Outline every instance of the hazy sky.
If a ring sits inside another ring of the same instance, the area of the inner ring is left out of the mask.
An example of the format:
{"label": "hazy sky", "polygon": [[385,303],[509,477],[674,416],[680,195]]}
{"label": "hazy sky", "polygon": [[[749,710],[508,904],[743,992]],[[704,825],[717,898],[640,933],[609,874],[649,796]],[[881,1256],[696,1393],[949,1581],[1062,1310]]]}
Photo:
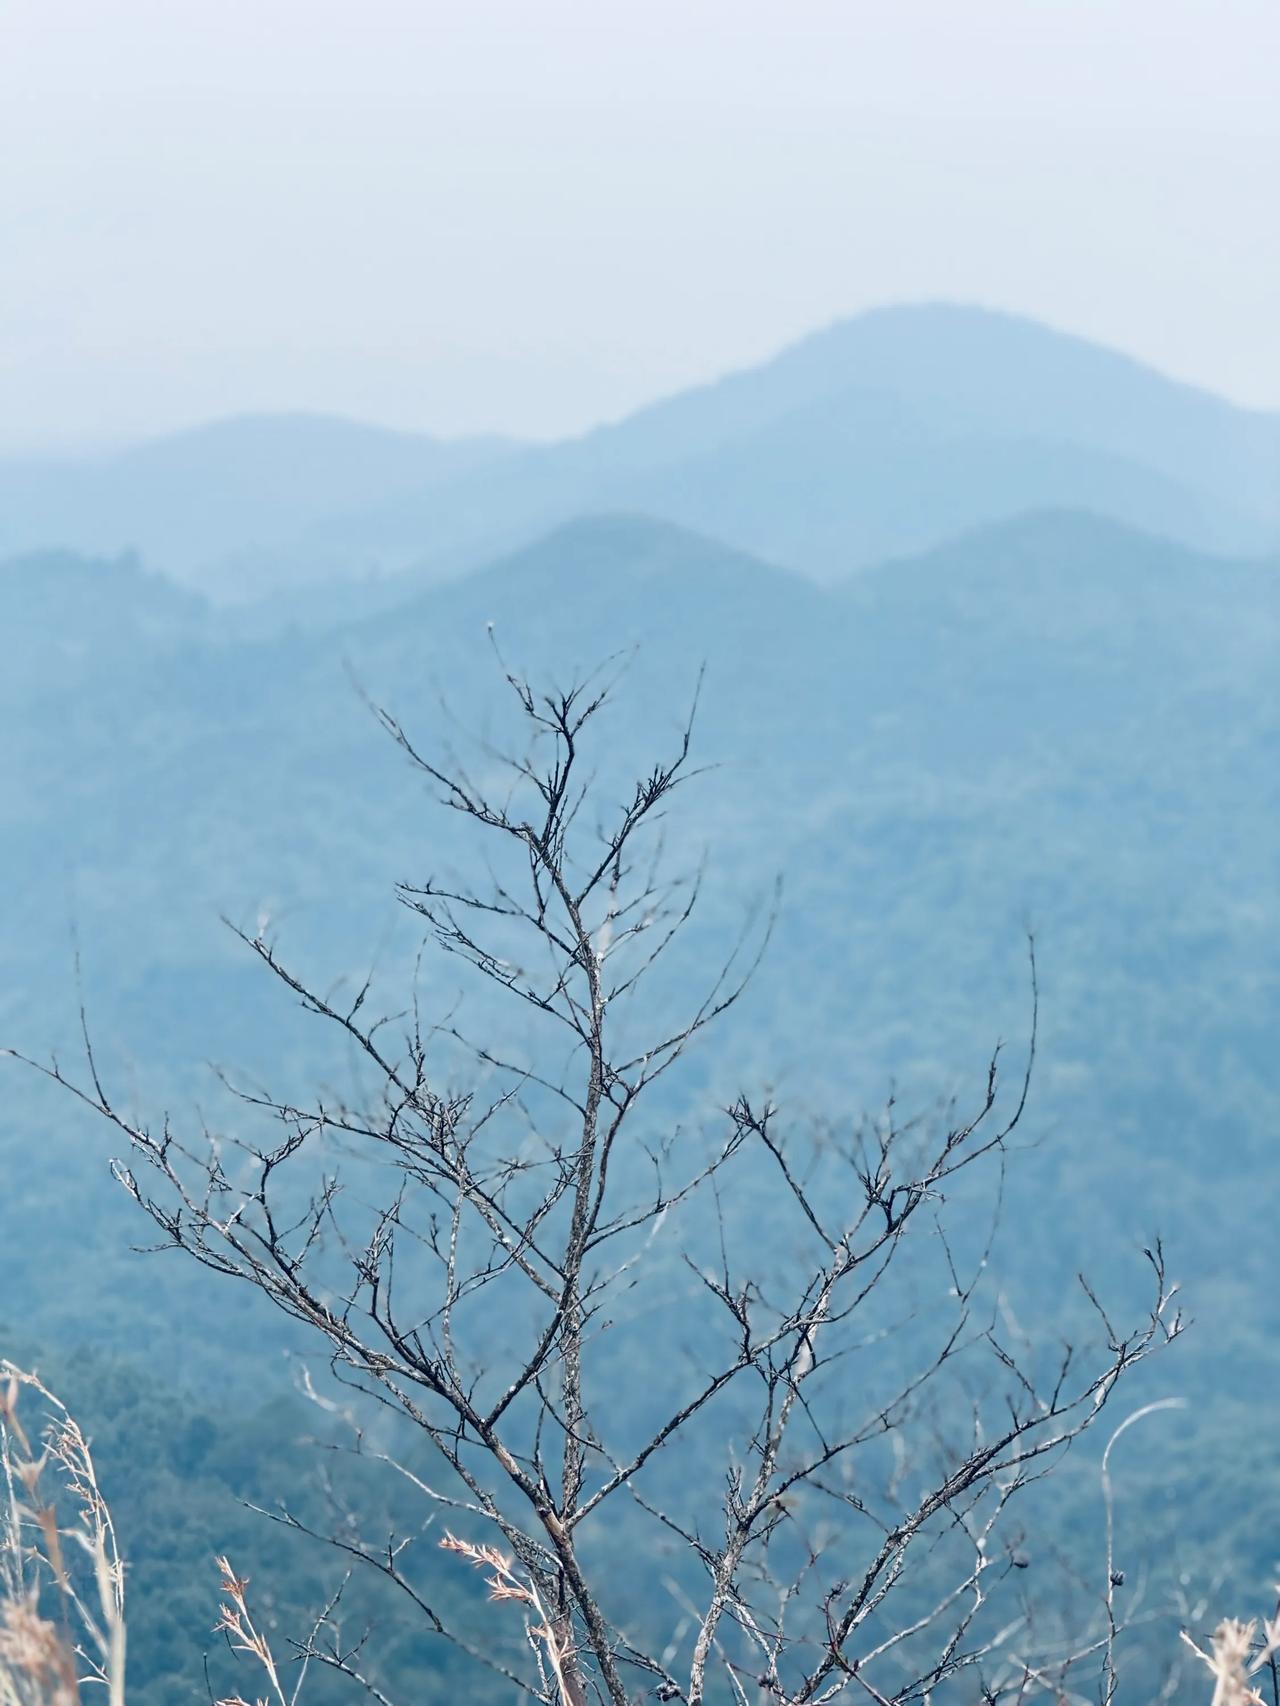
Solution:
{"label": "hazy sky", "polygon": [[945,296],[1013,307],[1110,342],[1249,403],[1280,404],[1280,0],[451,0],[0,0],[0,444],[7,448],[156,429],[249,408],[318,408],[443,431],[565,432],[758,357],[831,320],[885,300]]}

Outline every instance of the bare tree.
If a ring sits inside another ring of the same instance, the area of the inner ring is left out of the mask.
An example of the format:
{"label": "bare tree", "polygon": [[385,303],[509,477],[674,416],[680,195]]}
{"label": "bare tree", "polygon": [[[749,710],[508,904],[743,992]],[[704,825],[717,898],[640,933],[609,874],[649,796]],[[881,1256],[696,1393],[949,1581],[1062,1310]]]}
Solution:
{"label": "bare tree", "polygon": [[[997,1168],[1025,1109],[1035,1051],[1035,965],[1027,1061],[1007,1092],[994,1056],[971,1114],[806,1123],[754,1094],[733,1101],[712,1133],[680,1127],[661,1083],[703,1031],[741,998],[771,927],[761,914],[685,1012],[666,960],[699,903],[701,875],[665,876],[663,820],[691,768],[692,717],[667,757],[609,807],[593,770],[610,686],[600,678],[545,694],[504,668],[523,736],[501,750],[481,740],[471,761],[428,755],[388,713],[380,721],[443,806],[474,833],[473,878],[430,878],[400,893],[427,925],[427,940],[527,1014],[501,1044],[493,1006],[476,1041],[454,1013],[423,1021],[416,984],[406,1010],[373,1016],[370,981],[342,1000],[292,971],[263,930],[242,940],[363,1065],[363,1090],[296,1103],[265,1090],[236,1089],[267,1135],[183,1133],[134,1120],[109,1096],[87,1040],[88,1082],[70,1086],[129,1140],[116,1175],[165,1237],[217,1274],[246,1282],[323,1343],[335,1378],[394,1413],[434,1448],[438,1474],[361,1439],[447,1529],[442,1544],[488,1569],[493,1596],[523,1607],[530,1642],[509,1661],[446,1626],[432,1604],[414,1531],[372,1539],[348,1521],[326,1537],[394,1584],[431,1628],[542,1699],[583,1706],[590,1694],[622,1706],[643,1692],[697,1706],[709,1697],[821,1706],[850,1690],[882,1704],[934,1698],[951,1678],[970,1701],[1059,1693],[1069,1655],[1033,1619],[1007,1508],[1096,1419],[1123,1373],[1180,1330],[1159,1247],[1147,1253],[1153,1295],[1139,1323],[1122,1331],[1091,1293],[1099,1329],[1086,1347],[1021,1340],[982,1291],[991,1240],[945,1218],[950,1185],[985,1159]],[[305,1651],[389,1701],[373,1659],[325,1618]],[[1117,1618],[1111,1602],[1084,1647],[1100,1655]],[[664,1629],[652,1608],[670,1594]]]}

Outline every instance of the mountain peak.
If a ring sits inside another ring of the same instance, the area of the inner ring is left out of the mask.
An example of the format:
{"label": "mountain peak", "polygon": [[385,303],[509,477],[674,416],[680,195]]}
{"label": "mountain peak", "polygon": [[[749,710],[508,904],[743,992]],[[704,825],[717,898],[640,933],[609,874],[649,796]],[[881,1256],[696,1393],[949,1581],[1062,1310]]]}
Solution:
{"label": "mountain peak", "polygon": [[524,582],[544,576],[566,584],[581,575],[595,580],[638,579],[670,575],[702,577],[739,585],[769,579],[804,585],[799,577],[752,554],[671,521],[632,511],[596,511],[577,516],[556,526],[532,542],[500,558],[472,578],[479,580],[518,578]]}

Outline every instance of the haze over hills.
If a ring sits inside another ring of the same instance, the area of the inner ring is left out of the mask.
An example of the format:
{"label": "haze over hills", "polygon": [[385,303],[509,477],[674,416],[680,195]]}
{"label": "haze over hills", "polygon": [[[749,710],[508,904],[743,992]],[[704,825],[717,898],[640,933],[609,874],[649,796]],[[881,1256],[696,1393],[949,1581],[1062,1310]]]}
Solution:
{"label": "haze over hills", "polygon": [[[372,998],[398,1003],[417,940],[392,886],[454,869],[467,851],[351,691],[352,674],[428,748],[501,738],[506,694],[493,643],[510,666],[562,681],[613,654],[620,679],[599,760],[606,781],[636,771],[675,740],[705,664],[694,751],[709,768],[669,817],[670,856],[707,867],[706,900],[667,991],[675,1008],[783,874],[785,898],[770,954],[748,1000],[671,1090],[670,1119],[714,1122],[727,1096],[766,1077],[786,1116],[874,1107],[893,1083],[906,1107],[980,1084],[990,1044],[1026,1031],[1025,925],[1038,933],[1044,1006],[1030,1153],[1014,1158],[1007,1187],[1009,1226],[1037,1232],[1003,1240],[998,1257],[1011,1300],[1056,1319],[1082,1266],[1110,1296],[1128,1296],[1137,1241],[1163,1234],[1200,1326],[1178,1366],[1209,1385],[1244,1363],[1261,1402],[1280,1392],[1280,1360],[1243,1297],[1268,1283],[1268,1245],[1242,1241],[1224,1268],[1220,1240],[1241,1178],[1263,1223],[1280,1211],[1273,1138],[1279,1122],[1276,825],[1280,804],[1280,562],[1217,559],[1087,515],[1047,512],[996,525],[825,588],[690,532],[637,515],[584,518],[482,570],[330,631],[230,640],[215,614],[130,565],[57,559],[0,568],[5,660],[48,656],[51,611],[59,611],[57,671],[5,674],[0,779],[0,885],[17,903],[6,916],[0,1043],[75,1053],[74,926],[98,1052],[133,1105],[218,1114],[206,1060],[298,1089],[350,1070],[217,922],[272,923],[292,961],[327,985],[379,965]],[[135,1258],[136,1222],[107,1173],[104,1133],[6,1063],[0,1171],[24,1185],[0,1198],[0,1295],[20,1295],[33,1259],[66,1278],[33,1303],[25,1328],[53,1351],[76,1342],[80,1285],[111,1301],[101,1345],[202,1382],[216,1345],[258,1385],[270,1327],[238,1292],[211,1294],[199,1273]],[[1225,1477],[1210,1499],[1248,1568],[1265,1566],[1267,1544],[1209,1419],[1186,1446]],[[530,1046],[521,1024],[470,997],[454,1021]],[[421,994],[432,1009],[455,1010],[457,973],[428,960]]]}
{"label": "haze over hills", "polygon": [[[295,418],[231,422],[76,469],[0,469],[0,537],[72,522],[100,554],[35,548],[0,565],[0,893],[7,894],[0,1047],[77,1050],[75,934],[99,1057],[132,1107],[226,1110],[202,1063],[212,1060],[296,1089],[344,1082],[355,1067],[270,984],[217,918],[277,931],[290,959],[324,985],[378,968],[370,1000],[401,1006],[418,941],[392,890],[472,856],[361,705],[352,678],[426,747],[455,746],[487,767],[508,723],[504,667],[561,683],[608,662],[618,681],[598,756],[602,780],[622,786],[676,740],[704,669],[694,753],[708,768],[678,799],[665,828],[672,858],[707,869],[704,903],[661,992],[676,1010],[783,875],[783,903],[768,958],[748,997],[656,1107],[674,1131],[712,1123],[735,1090],[767,1088],[791,1120],[821,1109],[853,1120],[894,1086],[904,1107],[981,1087],[991,1043],[1026,1034],[1025,926],[1039,936],[1043,1015],[1029,1151],[1011,1158],[999,1262],[1010,1305],[1065,1324],[1079,1268],[1110,1298],[1132,1298],[1134,1247],[1162,1233],[1198,1321],[1169,1380],[1228,1392],[1246,1367],[1254,1407],[1280,1395],[1280,1356],[1255,1304],[1271,1284],[1269,1243],[1239,1236],[1241,1180],[1262,1227],[1280,1214],[1277,940],[1280,796],[1280,423],[1174,385],[1119,357],[1009,318],[940,307],[864,316],[768,363],[557,447],[462,446]],[[0,1296],[24,1298],[25,1330],[44,1355],[78,1360],[84,1295],[103,1300],[97,1354],[137,1359],[239,1411],[285,1387],[266,1351],[279,1342],[248,1296],[130,1253],[140,1227],[105,1167],[111,1143],[38,1079],[0,1060],[0,1216]],[[1169,1486],[1200,1475],[1202,1516],[1177,1512],[1183,1537],[1236,1561],[1250,1591],[1273,1561],[1267,1514],[1238,1468],[1256,1448],[1254,1415],[1226,1400],[1193,1415],[1133,1487],[1134,1564],[1165,1569]],[[181,1668],[207,1628],[199,1599],[193,1628],[137,1626],[139,1706],[208,1697]],[[428,960],[419,991],[433,1012],[486,1035],[510,1016],[459,994],[457,974]],[[158,1572],[209,1550],[203,1526],[141,1558]],[[214,1428],[218,1499],[253,1437]],[[1097,1512],[1093,1479],[1073,1507],[1086,1528]],[[197,1454],[181,1473],[215,1499]]]}
{"label": "haze over hills", "polygon": [[[722,878],[710,918],[719,930],[781,869],[789,881],[778,972],[752,1000],[783,1064],[868,1079],[925,1082],[979,1048],[1019,982],[1017,936],[1028,914],[1043,931],[1060,1061],[1094,1061],[1093,1118],[1156,1093],[1196,1061],[1182,1116],[1191,1161],[1196,1122],[1237,1118],[1234,1141],[1251,1166],[1265,1150],[1266,1110],[1280,1093],[1261,1040],[1280,1009],[1258,957],[1278,923],[1274,886],[1280,564],[1211,558],[1093,517],[1049,512],[974,532],[921,558],[898,560],[828,590],[672,525],[629,515],[584,519],[478,573],[418,594],[396,609],[316,635],[227,641],[213,618],[129,565],[47,561],[41,599],[6,599],[6,655],[45,654],[50,607],[62,604],[59,675],[47,684],[8,675],[1,797],[5,891],[27,901],[9,930],[4,1030],[65,1007],[65,966],[49,953],[49,927],[72,907],[127,1031],[129,1051],[186,1061],[274,1044],[251,975],[229,1005],[206,994],[226,987],[232,957],[213,920],[282,905],[299,950],[358,964],[378,936],[392,882],[449,853],[449,827],[433,821],[425,851],[417,791],[350,691],[350,673],[416,731],[452,740],[502,723],[502,685],[492,641],[512,665],[565,677],[639,645],[623,672],[609,768],[639,765],[675,733],[705,661],[698,750],[719,768],[700,784],[684,846],[711,845]],[[1192,1039],[1233,1014],[1233,1072]],[[1169,955],[1198,942],[1196,990],[1167,977]],[[1133,1052],[1113,1020],[1139,1014],[1152,1048]],[[31,563],[0,571],[0,591],[35,579]],[[134,613],[105,628],[100,613],[110,603]],[[1131,1166],[1147,1165],[1136,1127]]]}
{"label": "haze over hills", "polygon": [[87,464],[0,464],[0,551],[62,545],[109,553],[131,548],[223,601],[415,568],[431,578],[473,567],[587,511],[631,510],[679,522],[819,579],[832,579],[888,556],[923,549],[960,530],[1041,507],[1084,508],[1205,550],[1262,552],[1280,543],[1280,415],[1252,412],[1166,379],[1123,356],[1010,315],[942,304],[877,310],[814,335],[764,365],[674,397],[573,441],[528,450],[491,440],[450,443],[300,416],[229,421]]}
{"label": "haze over hills", "polygon": [[[508,453],[512,446],[498,437],[448,441],[316,415],[282,414],[237,417],[164,437],[104,456],[35,461],[0,460],[0,553],[62,545],[97,552],[139,551],[151,564],[191,580],[212,579],[211,591],[244,597],[260,588],[270,561],[276,582],[286,578],[279,553],[335,512],[381,503],[434,487]],[[310,541],[310,559],[301,570],[304,579],[321,578],[327,567],[322,535]],[[240,555],[261,552],[263,561],[243,566],[249,580],[240,582]],[[346,572],[363,565],[342,560]]]}
{"label": "haze over hills", "polygon": [[[1120,355],[1016,317],[956,306],[920,306],[872,312],[811,337],[759,368],[677,397],[565,446],[532,452],[494,471],[493,481],[464,482],[439,506],[416,517],[424,532],[434,522],[433,550],[450,549],[482,532],[482,491],[488,490],[487,524],[513,531],[601,506],[637,508],[698,526],[825,578],[897,551],[918,549],[960,528],[1048,504],[1088,507],[1191,543],[1231,549],[1261,549],[1280,538],[1280,415],[1250,413],[1171,381]],[[391,514],[378,518],[390,534]]]}

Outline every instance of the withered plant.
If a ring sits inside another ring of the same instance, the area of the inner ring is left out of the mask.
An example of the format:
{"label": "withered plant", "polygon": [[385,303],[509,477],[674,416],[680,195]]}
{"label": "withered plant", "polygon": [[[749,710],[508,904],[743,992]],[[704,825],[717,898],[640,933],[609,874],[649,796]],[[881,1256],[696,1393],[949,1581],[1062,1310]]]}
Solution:
{"label": "withered plant", "polygon": [[[425,1017],[419,987],[378,1011],[369,979],[344,998],[291,968],[267,929],[241,932],[248,950],[332,1033],[343,1078],[361,1061],[360,1089],[297,1098],[240,1086],[238,1124],[222,1133],[143,1123],[110,1096],[90,1047],[87,1083],[69,1084],[127,1140],[116,1175],[164,1237],[221,1278],[250,1285],[322,1345],[367,1454],[401,1477],[407,1515],[400,1533],[369,1535],[352,1511],[326,1538],[399,1589],[407,1614],[554,1706],[717,1699],[822,1706],[842,1696],[888,1702],[1066,1697],[1064,1674],[1081,1649],[1099,1661],[1120,1615],[1112,1602],[1077,1642],[1036,1613],[1008,1508],[1097,1419],[1124,1373],[1180,1330],[1159,1245],[1147,1252],[1151,1297],[1135,1324],[1121,1327],[1085,1287],[1096,1330],[1080,1344],[1021,1334],[988,1287],[990,1237],[975,1235],[974,1192],[955,1215],[952,1187],[989,1164],[992,1190],[1026,1106],[1035,1051],[1034,954],[1027,1057],[1007,1087],[995,1055],[967,1115],[805,1118],[752,1089],[700,1126],[666,1088],[702,1033],[742,998],[770,930],[767,914],[748,926],[690,1003],[688,973],[668,974],[704,896],[703,872],[666,874],[665,816],[691,772],[692,717],[667,756],[614,797],[596,772],[609,764],[602,678],[544,693],[504,668],[521,734],[501,748],[479,741],[473,761],[424,751],[389,713],[380,721],[441,807],[473,837],[454,877],[424,876],[400,890],[436,950],[509,1004],[483,999],[475,1032],[437,977]],[[468,1538],[443,1544],[490,1569],[494,1594],[528,1614],[526,1656],[447,1623],[432,1601],[434,1547],[414,1544],[436,1514]],[[360,1645],[346,1648],[324,1620],[300,1650],[387,1700]],[[432,1450],[437,1469],[369,1429],[380,1405]]]}
{"label": "withered plant", "polygon": [[[124,1573],[110,1510],[102,1494],[89,1444],[65,1405],[33,1375],[0,1358],[0,1630],[0,1706],[77,1706],[90,1688],[110,1706],[123,1706],[125,1685]],[[45,1410],[44,1421],[33,1438],[19,1413],[23,1397]]]}

